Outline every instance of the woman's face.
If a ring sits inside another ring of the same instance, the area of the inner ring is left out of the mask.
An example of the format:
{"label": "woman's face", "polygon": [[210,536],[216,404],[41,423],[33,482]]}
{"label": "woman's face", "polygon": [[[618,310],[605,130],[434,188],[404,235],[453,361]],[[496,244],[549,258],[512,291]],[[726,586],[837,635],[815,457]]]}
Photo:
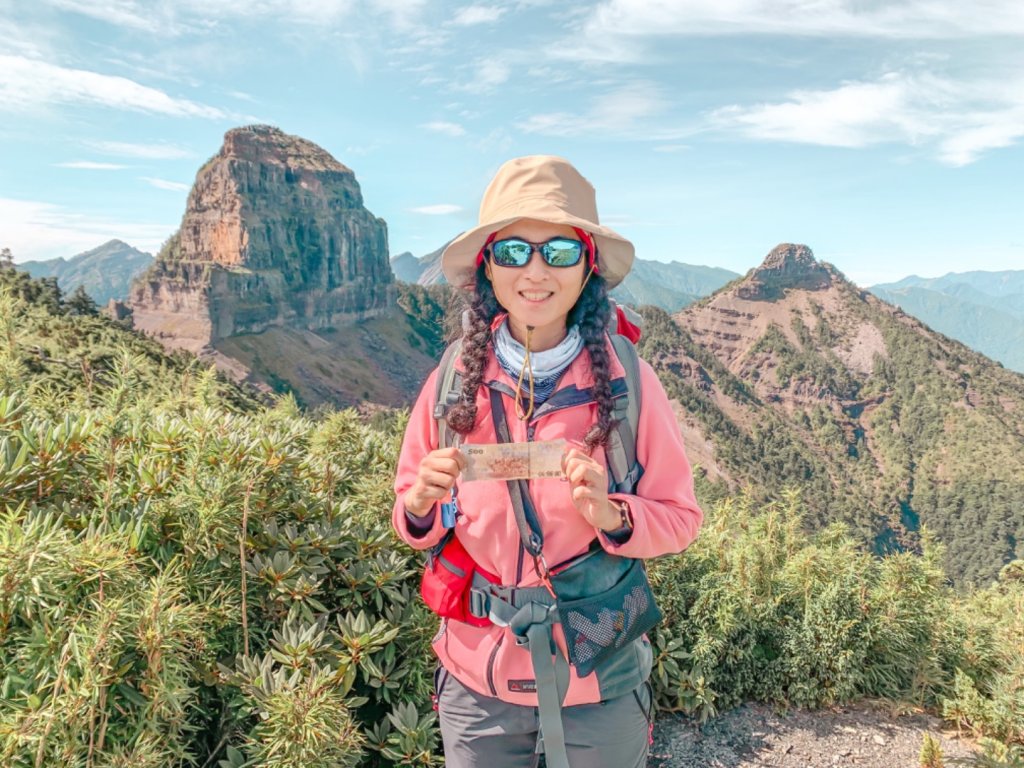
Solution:
{"label": "woman's face", "polygon": [[[566,336],[566,318],[579,296],[588,264],[586,253],[573,267],[551,267],[545,261],[536,249],[525,267],[501,267],[487,260],[486,273],[492,284],[497,300],[508,311],[510,331],[516,340],[524,344],[526,340],[526,326],[534,326],[530,345],[532,350],[542,351],[558,344]],[[543,243],[557,236],[579,240],[572,227],[528,219],[524,219],[499,230],[493,239],[498,240],[515,237],[534,243]]]}

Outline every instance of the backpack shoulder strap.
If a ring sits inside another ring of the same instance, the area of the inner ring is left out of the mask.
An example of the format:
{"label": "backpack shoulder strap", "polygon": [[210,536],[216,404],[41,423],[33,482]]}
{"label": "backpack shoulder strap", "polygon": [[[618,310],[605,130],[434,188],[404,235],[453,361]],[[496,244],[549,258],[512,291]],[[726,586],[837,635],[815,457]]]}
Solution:
{"label": "backpack shoulder strap", "polygon": [[438,424],[438,448],[450,447],[453,443],[452,432],[448,427],[446,418],[447,410],[458,401],[461,391],[461,375],[456,369],[455,363],[461,353],[462,341],[461,337],[448,345],[441,358],[438,368],[438,375],[436,380],[433,416]]}
{"label": "backpack shoulder strap", "polygon": [[609,438],[606,454],[611,474],[610,492],[633,493],[643,471],[636,458],[636,444],[642,393],[640,381],[639,358],[634,344],[626,337],[614,332],[610,337],[613,347],[625,372],[627,395],[618,398],[613,416],[615,423]]}

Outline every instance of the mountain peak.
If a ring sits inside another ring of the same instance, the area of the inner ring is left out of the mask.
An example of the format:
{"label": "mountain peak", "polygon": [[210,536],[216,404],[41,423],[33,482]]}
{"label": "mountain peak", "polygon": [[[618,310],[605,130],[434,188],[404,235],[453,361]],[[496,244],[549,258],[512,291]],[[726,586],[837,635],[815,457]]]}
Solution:
{"label": "mountain peak", "polygon": [[330,171],[352,175],[352,170],[337,160],[325,150],[314,143],[301,137],[288,134],[276,127],[268,125],[250,125],[229,130],[225,135],[221,156],[234,157],[246,160],[280,164],[296,171],[308,171],[317,172]]}
{"label": "mountain peak", "polygon": [[828,287],[832,284],[833,274],[827,267],[816,260],[812,251],[807,245],[784,243],[775,247],[764,260],[737,289],[737,295],[741,298],[752,300],[774,300],[781,297],[786,289],[820,290]]}

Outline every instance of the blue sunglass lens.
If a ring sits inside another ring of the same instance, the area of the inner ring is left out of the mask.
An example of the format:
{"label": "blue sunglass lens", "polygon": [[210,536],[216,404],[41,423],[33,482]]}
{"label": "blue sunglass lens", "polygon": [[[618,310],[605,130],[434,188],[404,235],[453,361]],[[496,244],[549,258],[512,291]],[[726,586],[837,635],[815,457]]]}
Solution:
{"label": "blue sunglass lens", "polygon": [[493,247],[493,259],[499,266],[525,266],[529,261],[532,251],[532,247],[528,242],[515,239],[497,241]]}
{"label": "blue sunglass lens", "polygon": [[557,238],[549,241],[540,247],[541,252],[545,260],[549,265],[557,267],[566,267],[573,266],[579,262],[583,247],[580,241],[568,239]]}
{"label": "blue sunglass lens", "polygon": [[536,245],[546,263],[554,267],[571,267],[578,263],[582,255],[583,245],[580,241],[564,238],[554,238],[542,244],[532,244],[527,241],[515,238],[495,242],[492,247],[492,259],[498,266],[513,267],[521,267],[527,264]]}

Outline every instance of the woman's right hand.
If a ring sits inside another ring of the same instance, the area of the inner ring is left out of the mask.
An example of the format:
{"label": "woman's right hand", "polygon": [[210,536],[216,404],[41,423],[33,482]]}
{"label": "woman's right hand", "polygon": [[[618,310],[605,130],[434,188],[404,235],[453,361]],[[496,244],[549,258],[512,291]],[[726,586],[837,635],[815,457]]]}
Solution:
{"label": "woman's right hand", "polygon": [[461,472],[466,466],[466,459],[456,447],[432,450],[421,460],[416,479],[404,496],[405,508],[416,517],[424,517],[429,513],[435,503],[445,498],[451,490]]}

